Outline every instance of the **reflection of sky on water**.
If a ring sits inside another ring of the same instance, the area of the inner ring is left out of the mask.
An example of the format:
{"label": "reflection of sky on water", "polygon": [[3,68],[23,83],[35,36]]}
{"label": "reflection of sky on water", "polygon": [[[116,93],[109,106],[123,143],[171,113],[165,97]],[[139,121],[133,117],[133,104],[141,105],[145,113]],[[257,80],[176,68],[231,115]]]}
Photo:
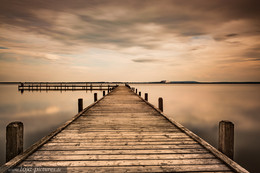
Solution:
{"label": "reflection of sky on water", "polygon": [[257,163],[260,152],[259,145],[260,147],[260,136],[259,132],[260,128],[260,85],[162,85],[138,85],[131,85],[142,92],[142,97],[146,91],[149,95],[149,101],[158,107],[158,97],[163,97],[164,101],[164,110],[165,114],[174,118],[174,119],[182,124],[217,148],[218,122],[222,120],[227,120],[232,121],[235,125],[235,161],[237,162],[247,169],[252,172],[260,172],[260,165]]}
{"label": "reflection of sky on water", "polygon": [[[260,92],[259,94],[260,85],[134,85],[142,92],[142,97],[145,92],[149,93],[149,101],[153,104],[157,106],[158,97],[163,97],[164,101],[164,112],[200,136],[215,147],[217,146],[217,136],[218,122],[222,120],[231,120],[235,125],[235,161],[239,163],[251,172],[260,172],[260,167],[257,162],[260,151],[260,136],[259,132],[260,128],[259,124],[260,120]],[[84,106],[90,105],[93,101],[93,93],[81,91],[69,91],[61,93],[57,91],[49,92],[25,92],[22,96],[17,90],[17,86],[0,85],[0,90],[0,153],[5,153],[5,128],[7,124],[13,121],[23,121],[25,128],[25,149],[29,146],[58,127],[77,113],[77,98],[84,98]],[[0,162],[4,164],[5,154],[1,154]],[[97,90],[99,99],[102,93]]]}
{"label": "reflection of sky on water", "polygon": [[5,129],[8,124],[13,121],[20,121],[24,123],[25,137],[25,148],[27,148],[34,143],[54,130],[73,117],[77,112],[78,108],[77,102],[78,98],[83,98],[83,103],[85,107],[93,103],[93,92],[97,92],[99,99],[103,94],[99,91],[88,92],[82,91],[69,91],[60,93],[59,91],[39,92],[28,92],[26,91],[22,94],[17,91],[17,86],[5,85],[0,85],[0,141],[0,164],[2,165],[5,161]]}

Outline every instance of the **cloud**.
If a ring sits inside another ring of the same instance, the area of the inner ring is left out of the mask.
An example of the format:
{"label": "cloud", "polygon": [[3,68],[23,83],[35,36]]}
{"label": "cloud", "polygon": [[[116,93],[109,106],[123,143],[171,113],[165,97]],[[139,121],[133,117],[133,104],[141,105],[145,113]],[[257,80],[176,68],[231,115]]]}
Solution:
{"label": "cloud", "polygon": [[260,45],[256,45],[252,47],[247,49],[244,53],[243,56],[246,56],[244,57],[249,58],[256,61],[260,61]]}
{"label": "cloud", "polygon": [[226,37],[234,37],[239,35],[240,34],[232,33],[231,34],[227,34]]}
{"label": "cloud", "polygon": [[[43,63],[66,63],[76,69],[81,66],[90,67],[103,73],[99,66],[115,69],[114,65],[107,58],[124,65],[128,62],[151,63],[160,63],[162,59],[171,64],[177,64],[183,68],[195,68],[202,69],[207,65],[220,65],[217,63],[231,62],[254,61],[258,55],[257,51],[249,49],[258,42],[260,33],[259,28],[260,19],[259,0],[231,0],[227,3],[223,0],[213,0],[209,1],[199,0],[177,0],[123,1],[117,0],[105,1],[76,0],[52,1],[48,0],[39,2],[28,0],[22,1],[14,0],[12,1],[3,1],[0,7],[1,26],[0,31],[0,43],[9,49],[0,48],[5,53],[6,57],[12,54],[12,58],[24,63],[31,63],[32,58],[35,65]],[[169,75],[175,73],[176,68],[172,69],[163,74]],[[108,54],[92,53],[93,49],[103,52],[111,52]],[[191,72],[189,80],[194,80],[195,73]],[[8,61],[7,57],[1,61]]]}
{"label": "cloud", "polygon": [[133,62],[142,63],[148,63],[160,61],[157,59],[153,59],[149,58],[151,59],[147,58],[139,58],[135,59],[132,59]]}

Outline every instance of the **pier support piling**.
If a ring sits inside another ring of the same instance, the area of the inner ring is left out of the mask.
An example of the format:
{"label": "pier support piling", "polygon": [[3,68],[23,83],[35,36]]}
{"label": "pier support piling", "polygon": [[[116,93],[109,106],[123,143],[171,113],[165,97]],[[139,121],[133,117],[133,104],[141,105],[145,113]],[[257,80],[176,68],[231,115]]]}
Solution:
{"label": "pier support piling", "polygon": [[78,112],[81,112],[83,109],[83,100],[84,99],[80,98],[78,100]]}
{"label": "pier support piling", "polygon": [[94,102],[98,101],[97,100],[97,93],[94,93]]}
{"label": "pier support piling", "polygon": [[148,101],[148,93],[145,93],[145,100]]}
{"label": "pier support piling", "polygon": [[220,151],[231,159],[233,159],[234,151],[234,124],[232,122],[228,121],[223,121],[219,122],[219,133],[218,146],[218,150]]}
{"label": "pier support piling", "polygon": [[8,125],[6,128],[6,162],[10,161],[12,159],[18,155],[23,152],[23,123],[21,122],[13,122],[9,124]]}
{"label": "pier support piling", "polygon": [[158,100],[158,105],[159,109],[163,112],[163,99],[160,97]]}

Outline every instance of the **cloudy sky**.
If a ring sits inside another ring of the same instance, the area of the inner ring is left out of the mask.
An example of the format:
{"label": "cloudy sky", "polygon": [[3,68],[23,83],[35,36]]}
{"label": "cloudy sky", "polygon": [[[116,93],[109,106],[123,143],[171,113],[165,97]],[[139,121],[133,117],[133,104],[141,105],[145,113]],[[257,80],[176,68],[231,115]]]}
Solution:
{"label": "cloudy sky", "polygon": [[0,81],[156,81],[165,79],[173,81],[186,80],[209,81],[260,81],[260,0],[146,0],[54,0],[0,0]]}

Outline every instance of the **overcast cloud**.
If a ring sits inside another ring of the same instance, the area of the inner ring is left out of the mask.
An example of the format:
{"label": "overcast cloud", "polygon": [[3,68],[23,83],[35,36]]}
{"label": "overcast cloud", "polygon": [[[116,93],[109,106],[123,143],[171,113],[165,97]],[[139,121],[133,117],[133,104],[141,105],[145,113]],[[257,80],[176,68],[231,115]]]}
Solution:
{"label": "overcast cloud", "polygon": [[99,0],[54,0],[10,0],[0,0],[1,4],[0,9],[0,81],[47,80],[54,81],[153,81],[165,79],[170,80],[228,81],[260,81],[260,76],[260,2],[256,0],[209,0],[177,0],[145,1],[133,0],[129,1]]}

